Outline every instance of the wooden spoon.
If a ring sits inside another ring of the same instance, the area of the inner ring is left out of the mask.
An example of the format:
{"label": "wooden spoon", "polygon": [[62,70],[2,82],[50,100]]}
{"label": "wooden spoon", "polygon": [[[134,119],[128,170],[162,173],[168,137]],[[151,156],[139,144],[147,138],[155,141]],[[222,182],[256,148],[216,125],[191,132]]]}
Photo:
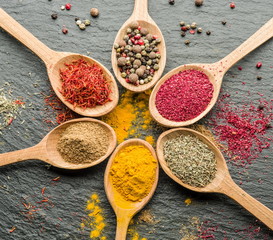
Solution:
{"label": "wooden spoon", "polygon": [[[190,125],[196,122],[205,116],[212,108],[215,104],[217,100],[220,90],[223,78],[225,73],[236,63],[242,58],[262,44],[268,40],[273,37],[273,18],[270,20],[246,41],[236,49],[224,58],[216,63],[210,64],[192,64],[182,65],[172,70],[162,77],[158,82],[154,88],[151,94],[149,102],[149,106],[150,112],[153,118],[159,123],[165,126],[170,127],[178,127]],[[205,110],[201,114],[194,118],[190,120],[178,122],[172,121],[165,118],[158,112],[155,102],[156,96],[162,84],[172,76],[182,71],[188,70],[189,69],[193,69],[204,72],[209,78],[214,87],[214,91],[213,96],[209,104]]]}
{"label": "wooden spoon", "polygon": [[129,90],[136,92],[142,92],[149,89],[154,86],[161,76],[164,70],[166,63],[166,48],[164,38],[161,31],[157,25],[154,21],[150,16],[148,12],[148,0],[135,0],[134,10],[131,16],[123,25],[118,32],[114,43],[118,43],[126,35],[126,31],[129,26],[133,21],[137,21],[141,27],[149,29],[149,33],[157,36],[161,39],[161,43],[158,46],[161,57],[159,63],[159,70],[155,72],[154,76],[152,81],[146,84],[136,86],[132,84],[126,82],[125,79],[121,77],[121,72],[120,72],[117,64],[116,51],[113,45],[112,54],[112,67],[114,71],[116,77],[122,86],[123,86]]}
{"label": "wooden spoon", "polygon": [[146,147],[151,153],[155,159],[157,159],[156,154],[152,146],[147,142],[143,140],[139,139],[130,139],[120,144],[116,149],[112,155],[109,160],[105,171],[104,180],[105,189],[107,197],[117,217],[117,221],[116,240],[126,240],[127,231],[129,223],[133,216],[143,208],[149,201],[152,197],[155,191],[158,182],[159,172],[159,167],[157,162],[156,174],[154,183],[151,189],[149,194],[140,202],[133,202],[124,200],[120,194],[116,190],[113,186],[110,176],[110,172],[112,164],[114,159],[121,149],[133,145],[140,145]]}
{"label": "wooden spoon", "polygon": [[[80,119],[71,120],[64,123],[60,125],[47,134],[42,140],[42,141],[35,146],[29,148],[11,152],[0,154],[0,166],[2,166],[26,160],[31,159],[38,159],[50,164],[54,166],[59,168],[70,169],[81,169],[90,167],[96,165],[100,163],[108,157],[112,152],[116,146],[117,139],[114,130],[107,124],[103,122],[96,119],[88,118],[78,118]],[[108,135],[109,140],[109,144],[108,149],[105,155],[99,159],[90,163],[76,164],[70,163],[65,161],[60,154],[57,149],[57,143],[59,139],[62,132],[69,126],[79,122],[94,122],[100,124],[104,128]]]}
{"label": "wooden spoon", "polygon": [[[167,175],[179,184],[193,191],[202,192],[211,192],[222,193],[232,198],[266,225],[273,230],[273,211],[268,208],[258,201],[249,195],[238,186],[232,179],[230,175],[227,167],[226,162],[222,154],[218,148],[206,137],[200,133],[196,131],[190,129],[184,128],[178,128],[169,130],[161,134],[157,142],[157,153],[160,164]],[[181,136],[182,135],[189,135],[198,137],[201,141],[208,145],[210,149],[214,152],[216,158],[217,164],[217,170],[216,175],[214,179],[211,183],[204,187],[194,187],[183,182],[173,174],[173,173],[169,168],[164,158],[163,150],[165,142],[171,139]]]}
{"label": "wooden spoon", "polygon": [[[107,68],[97,61],[89,57],[74,53],[64,52],[57,52],[52,50],[45,45],[41,42],[10,16],[2,9],[0,7],[0,27],[17,39],[42,59],[46,66],[48,74],[49,79],[51,83],[52,87],[56,94],[63,103],[69,108],[79,114],[84,116],[93,117],[98,117],[106,114],[109,112],[117,105],[119,96],[118,89],[115,79]],[[104,75],[107,80],[111,85],[112,92],[110,95],[111,101],[103,105],[92,108],[83,109],[79,107],[75,107],[64,99],[63,95],[60,92],[61,87],[62,83],[59,74],[59,70],[65,67],[64,63],[71,63],[77,60],[82,59],[86,61],[90,64],[97,64],[103,71]]]}

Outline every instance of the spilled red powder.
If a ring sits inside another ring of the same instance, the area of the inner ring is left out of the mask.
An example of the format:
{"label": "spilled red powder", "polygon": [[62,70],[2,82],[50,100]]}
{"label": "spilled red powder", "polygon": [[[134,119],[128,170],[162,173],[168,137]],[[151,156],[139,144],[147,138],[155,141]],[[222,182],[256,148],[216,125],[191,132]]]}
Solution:
{"label": "spilled red powder", "polygon": [[197,70],[189,69],[191,70],[186,70],[174,75],[166,81],[160,88],[156,96],[156,106],[160,114],[166,119],[178,122],[190,120],[196,117],[202,113],[206,109],[212,98],[214,89],[212,84],[209,80],[208,76],[202,72]]}
{"label": "spilled red powder", "polygon": [[273,105],[272,101],[267,101],[263,99],[258,100],[256,103],[246,103],[239,108],[232,104],[228,103],[230,95],[226,94],[219,99],[217,106],[217,110],[210,120],[210,124],[219,140],[227,144],[227,149],[226,153],[232,158],[228,161],[235,165],[244,167],[252,163],[264,149],[269,148],[272,139],[265,134],[271,127],[271,122],[273,119]]}

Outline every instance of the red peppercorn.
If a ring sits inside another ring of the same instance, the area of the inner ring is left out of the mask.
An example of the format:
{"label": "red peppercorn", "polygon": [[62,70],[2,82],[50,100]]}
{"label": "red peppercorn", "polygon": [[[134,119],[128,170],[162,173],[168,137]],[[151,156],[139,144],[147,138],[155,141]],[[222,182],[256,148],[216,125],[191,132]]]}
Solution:
{"label": "red peppercorn", "polygon": [[230,8],[233,9],[235,8],[235,3],[233,1],[230,5]]}
{"label": "red peppercorn", "polygon": [[183,31],[187,31],[188,30],[186,26],[182,26],[181,29]]}
{"label": "red peppercorn", "polygon": [[144,42],[141,38],[138,42],[139,45],[144,45]]}
{"label": "red peppercorn", "polygon": [[127,78],[124,80],[128,83],[130,83],[130,80]]}
{"label": "red peppercorn", "polygon": [[70,3],[67,3],[65,6],[66,10],[70,10],[72,6]]}
{"label": "red peppercorn", "polygon": [[193,29],[188,32],[191,34],[195,34],[195,29],[194,31]]}
{"label": "red peppercorn", "polygon": [[240,66],[238,66],[238,70],[242,71],[240,70],[244,69]]}
{"label": "red peppercorn", "polygon": [[136,39],[132,38],[130,39],[133,44],[135,44],[135,40]]}
{"label": "red peppercorn", "polygon": [[140,35],[136,35],[134,38],[134,39],[138,40],[142,37]]}
{"label": "red peppercorn", "polygon": [[262,67],[262,62],[258,62],[256,65],[256,69],[257,67],[258,69]]}
{"label": "red peppercorn", "polygon": [[137,29],[140,31],[141,30],[141,26],[140,25]]}
{"label": "red peppercorn", "polygon": [[153,39],[156,40],[158,37],[159,36],[153,35]]}
{"label": "red peppercorn", "polygon": [[68,29],[65,27],[62,28],[62,33],[65,34],[67,34],[68,33]]}

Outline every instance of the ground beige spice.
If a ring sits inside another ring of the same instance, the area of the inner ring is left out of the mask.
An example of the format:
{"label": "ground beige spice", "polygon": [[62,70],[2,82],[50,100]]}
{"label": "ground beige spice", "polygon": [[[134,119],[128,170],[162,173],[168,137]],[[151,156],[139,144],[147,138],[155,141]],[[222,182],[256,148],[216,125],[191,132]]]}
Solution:
{"label": "ground beige spice", "polygon": [[104,128],[97,123],[89,122],[80,122],[71,125],[62,133],[57,145],[57,149],[65,161],[76,164],[86,163],[90,163],[98,159],[106,154],[109,144],[109,139],[107,133]]}

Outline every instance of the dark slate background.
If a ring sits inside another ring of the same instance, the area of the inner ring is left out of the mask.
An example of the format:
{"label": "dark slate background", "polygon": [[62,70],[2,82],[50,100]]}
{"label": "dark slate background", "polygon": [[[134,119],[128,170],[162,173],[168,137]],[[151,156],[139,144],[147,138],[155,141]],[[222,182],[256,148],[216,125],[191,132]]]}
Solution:
{"label": "dark slate background", "polygon": [[[48,167],[44,162],[32,160],[0,168],[0,240],[55,239],[89,239],[89,231],[80,232],[79,228],[82,217],[86,216],[85,205],[90,195],[95,192],[99,194],[107,225],[104,232],[109,239],[114,239],[115,229],[115,216],[105,196],[103,185],[103,177],[106,161],[98,166],[85,170],[71,172]],[[273,16],[273,0],[237,0],[235,9],[231,10],[229,6],[230,1],[205,0],[204,6],[200,8],[195,7],[192,0],[177,0],[174,6],[170,6],[167,0],[149,0],[149,13],[161,29],[166,41],[168,54],[165,73],[181,64],[198,62],[212,63],[224,57],[253,33]],[[101,62],[112,71],[110,57],[112,44],[119,28],[130,15],[133,8],[133,0],[113,1],[97,0],[71,0],[72,7],[71,11],[61,11],[59,7],[67,2],[56,0],[0,0],[0,6],[49,47],[55,50],[88,54]],[[273,233],[231,199],[219,194],[200,194],[189,191],[177,185],[161,171],[158,188],[153,198],[147,207],[159,222],[155,224],[142,223],[135,226],[141,237],[146,237],[151,240],[181,240],[183,236],[180,232],[182,226],[191,223],[189,219],[195,216],[200,218],[205,228],[214,227],[214,239],[273,239]],[[39,92],[49,92],[50,88],[45,67],[42,61],[11,36],[0,30],[0,85],[10,82],[14,98],[23,97],[27,107],[9,128],[5,129],[0,137],[0,153],[29,147],[39,142],[50,129],[43,121],[45,104]],[[273,41],[271,40],[250,54],[230,70],[224,79],[223,86],[224,91],[231,94],[232,100],[238,103],[243,101],[248,91],[262,93],[268,98],[272,97],[273,57]],[[261,154],[259,159],[241,176],[238,169],[229,165],[232,177],[238,184],[241,180],[244,190],[273,210],[272,146]],[[34,199],[40,196],[42,187],[47,187],[46,193],[56,206],[39,212],[34,220],[28,222],[19,212],[24,209],[21,203],[22,198]],[[182,20],[190,23],[196,21],[203,29],[212,31],[211,36],[187,34],[187,38],[181,39],[178,23]],[[85,31],[81,31],[75,26],[74,17],[89,18],[90,7],[97,7],[100,11],[100,17],[92,20],[92,27],[88,27]],[[61,29],[64,24],[70,30],[66,36],[62,34]],[[188,197],[192,198],[193,203],[187,207],[183,201]],[[257,61],[263,61],[263,66],[259,71],[255,67]],[[50,16],[55,11],[60,16],[55,22]],[[188,47],[183,44],[185,39],[190,39],[192,43]],[[59,182],[52,184],[51,178],[61,177]],[[263,76],[262,82],[255,79],[258,74]],[[228,21],[226,27],[221,24],[222,20]],[[243,71],[238,71],[237,65],[243,66]],[[12,226],[16,227],[15,232],[9,233]],[[259,98],[254,93],[252,98]],[[19,124],[24,120],[24,124]]]}

